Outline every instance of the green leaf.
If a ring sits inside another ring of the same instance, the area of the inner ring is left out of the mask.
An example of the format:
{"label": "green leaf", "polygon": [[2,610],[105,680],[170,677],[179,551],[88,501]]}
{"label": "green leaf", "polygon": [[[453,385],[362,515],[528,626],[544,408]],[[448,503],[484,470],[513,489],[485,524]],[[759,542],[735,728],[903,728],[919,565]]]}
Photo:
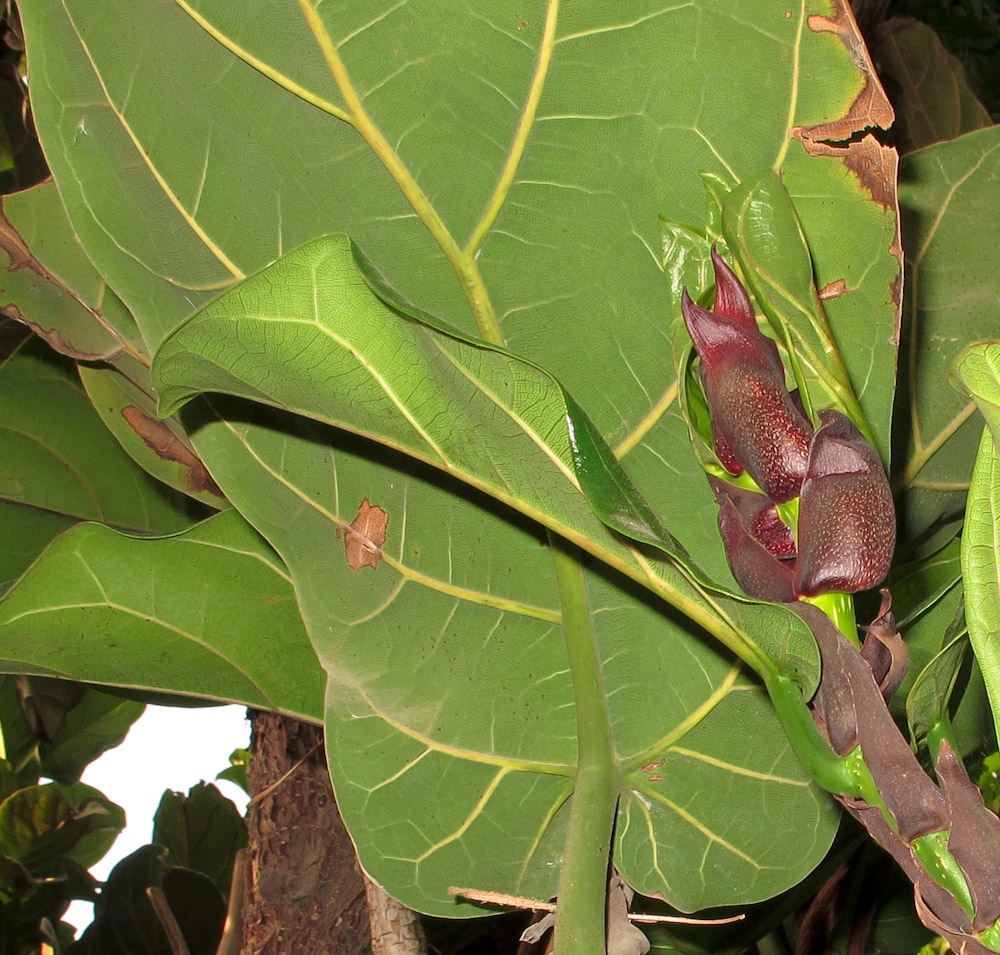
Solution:
{"label": "green leaf", "polygon": [[[539,898],[554,893],[576,767],[576,717],[551,556],[537,525],[419,464],[298,418],[256,406],[212,399],[220,419],[193,431],[195,444],[238,509],[276,543],[293,577],[304,619],[330,678],[326,727],[329,762],[341,810],[367,871],[413,907],[445,916],[482,914],[453,900],[447,887],[459,883]],[[586,580],[617,758],[626,776],[617,854],[619,868],[642,891],[661,891],[686,911],[730,899],[735,892],[761,899],[802,877],[822,856],[836,825],[833,805],[806,782],[759,687],[746,679],[739,666],[696,637],[693,625],[646,597],[637,585],[589,561]],[[351,569],[345,555],[345,532],[365,499],[389,516],[376,568]],[[760,806],[760,800],[779,806],[784,841],[737,823],[733,805]],[[746,630],[785,640],[793,633],[782,608],[748,607],[760,617]],[[669,758],[673,772],[661,775],[653,764]],[[699,862],[706,853],[719,863],[705,870]],[[385,478],[372,472],[371,460],[383,465]],[[682,844],[694,854],[674,853]]]}
{"label": "green leaf", "polygon": [[997,437],[1000,432],[1000,344],[979,344],[965,349],[954,365],[954,374],[982,412],[986,420],[972,476],[962,537],[962,564],[965,581],[966,613],[970,641],[985,682],[995,725],[1000,735],[1000,649],[997,644],[1000,633],[1000,566],[998,562],[996,535],[1000,520],[1000,461],[997,456]]}
{"label": "green leaf", "polygon": [[358,272],[356,251],[347,236],[333,235],[315,239],[213,301],[166,341],[157,354],[152,375],[162,414],[170,414],[196,393],[216,391],[261,401],[367,436],[439,469],[548,525],[571,540],[606,536],[594,527],[587,501],[607,524],[634,539],[653,544],[675,556],[683,553],[638,495],[624,471],[578,406],[546,371],[495,348],[409,319],[388,308],[371,290]]}
{"label": "green leaf", "polygon": [[6,269],[0,303],[6,313],[27,324],[57,351],[75,358],[90,361],[113,358],[123,352],[139,356],[143,347],[132,317],[92,264],[71,227],[55,183],[49,181],[0,199],[0,262]]}
{"label": "green leaf", "polygon": [[947,50],[932,27],[917,20],[895,16],[881,25],[874,38],[872,53],[879,66],[880,80],[892,89],[896,121],[893,128],[895,146],[904,154],[941,141],[954,139],[962,134],[993,124],[989,114],[970,88],[961,61]]}
{"label": "green leaf", "polygon": [[958,525],[979,440],[979,425],[968,421],[975,405],[947,384],[946,372],[965,345],[996,334],[994,304],[1000,292],[1000,217],[994,201],[993,181],[1000,172],[1000,127],[992,127],[914,152],[901,161],[900,196],[904,244],[907,251],[900,389],[909,411],[905,453],[897,454],[897,484],[902,488],[900,538],[904,544],[939,530],[953,536]]}
{"label": "green leaf", "polygon": [[965,581],[966,616],[971,644],[986,684],[995,726],[1000,727],[1000,567],[996,537],[997,528],[1000,524],[1000,463],[991,429],[984,428],[968,497],[962,540],[962,562]]}
{"label": "green leaf", "polygon": [[874,440],[870,426],[863,416],[815,288],[812,263],[805,236],[789,194],[778,175],[771,169],[742,181],[724,200],[722,226],[727,242],[740,263],[746,282],[771,323],[778,340],[783,343],[804,404],[814,421],[820,408],[835,406],[852,418],[869,440]]}
{"label": "green leaf", "polygon": [[957,635],[962,619],[962,573],[959,541],[955,538],[934,554],[893,569],[886,583],[893,597],[893,611],[900,631],[904,636],[910,659],[908,672],[891,703],[896,715],[904,716],[902,706],[916,678],[950,640]]}
{"label": "green leaf", "polygon": [[252,757],[251,751],[243,748],[237,748],[230,756],[230,766],[216,775],[216,779],[229,781],[242,789],[250,796],[250,791],[247,776],[248,766]]}
{"label": "green leaf", "polygon": [[10,672],[39,673],[130,688],[147,688],[274,709],[315,721],[322,716],[323,676],[303,629],[286,571],[270,549],[235,512],[224,512],[177,536],[155,539],[132,538],[97,524],[81,524],[55,542],[0,604],[0,666]]}
{"label": "green leaf", "polygon": [[99,520],[126,530],[165,533],[190,524],[186,499],[165,489],[135,466],[103,426],[80,387],[73,365],[34,339],[25,343],[0,369],[0,502],[63,517],[61,522],[46,516],[32,522],[22,514],[17,520],[32,523],[37,528],[61,530],[72,520]]}
{"label": "green leaf", "polygon": [[207,876],[189,870],[168,867],[163,847],[150,845],[140,848],[115,866],[97,901],[94,921],[70,950],[73,955],[133,955],[138,951],[150,955],[173,955],[174,949],[164,932],[147,893],[148,887],[162,889],[164,900],[179,927],[189,955],[215,955],[222,933],[226,909],[224,899]]}
{"label": "green leaf", "polygon": [[202,873],[213,881],[223,896],[229,895],[236,852],[247,845],[246,825],[233,803],[221,794],[215,786],[201,782],[193,787],[186,795],[168,790],[164,793],[154,818],[153,843],[168,849],[170,864]]}
{"label": "green leaf", "polygon": [[124,739],[132,725],[141,715],[145,708],[143,704],[109,695],[87,686],[80,702],[69,710],[58,732],[39,747],[40,769],[43,775],[66,785],[77,782],[85,767],[106,751],[119,745]]}
{"label": "green leaf", "polygon": [[45,875],[58,869],[67,859],[86,868],[101,860],[126,823],[123,810],[94,789],[81,783],[66,787],[51,783],[20,789],[0,804],[0,853],[21,863],[35,874]]}

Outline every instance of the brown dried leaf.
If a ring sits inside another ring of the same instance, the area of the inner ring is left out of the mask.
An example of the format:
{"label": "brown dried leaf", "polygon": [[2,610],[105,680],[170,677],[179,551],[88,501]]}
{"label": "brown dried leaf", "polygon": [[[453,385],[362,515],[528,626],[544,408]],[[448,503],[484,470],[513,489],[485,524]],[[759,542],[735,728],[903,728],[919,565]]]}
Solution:
{"label": "brown dried leaf", "polygon": [[381,508],[370,504],[365,498],[361,503],[357,517],[345,530],[345,547],[348,566],[357,573],[363,567],[375,568],[382,556],[381,550],[386,538],[386,532],[389,516],[387,512]]}
{"label": "brown dried leaf", "polygon": [[981,931],[994,923],[1000,915],[1000,871],[997,866],[997,852],[1000,845],[1000,820],[984,805],[980,790],[967,776],[958,758],[945,741],[935,769],[948,801],[951,818],[951,826],[948,846],[966,878],[974,902],[975,916],[974,929]]}

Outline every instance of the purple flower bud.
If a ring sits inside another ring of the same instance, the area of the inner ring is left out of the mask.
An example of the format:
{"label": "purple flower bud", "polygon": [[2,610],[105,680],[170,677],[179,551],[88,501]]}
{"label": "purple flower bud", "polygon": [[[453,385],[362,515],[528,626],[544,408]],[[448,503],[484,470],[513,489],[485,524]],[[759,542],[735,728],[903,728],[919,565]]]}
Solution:
{"label": "purple flower bud", "polygon": [[715,309],[710,311],[695,305],[685,289],[682,295],[682,313],[701,363],[701,375],[711,417],[716,451],[723,466],[736,475],[746,469],[773,502],[783,503],[797,496],[806,472],[812,429],[785,386],[784,373],[775,343],[758,330],[748,295],[732,271],[712,249],[716,281]]}
{"label": "purple flower bud", "polygon": [[710,476],[709,480],[715,492],[720,509],[718,521],[729,564],[734,576],[746,594],[755,599],[782,603],[795,601],[795,559],[795,549],[790,528],[782,523],[772,502],[765,496],[730,484]]}
{"label": "purple flower bud", "polygon": [[895,517],[892,497],[886,474],[877,453],[848,418],[837,410],[820,411],[821,426],[816,431],[810,451],[807,472],[801,490],[798,526],[797,592],[803,597],[831,592],[853,593],[879,585],[887,574],[895,545]]}

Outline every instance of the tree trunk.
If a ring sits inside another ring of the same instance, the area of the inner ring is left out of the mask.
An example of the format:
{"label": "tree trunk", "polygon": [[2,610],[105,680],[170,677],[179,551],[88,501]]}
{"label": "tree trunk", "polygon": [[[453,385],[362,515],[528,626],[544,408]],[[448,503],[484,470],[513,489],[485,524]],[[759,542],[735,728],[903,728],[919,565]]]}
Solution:
{"label": "tree trunk", "polygon": [[249,814],[242,911],[242,955],[361,955],[370,937],[364,885],[352,843],[341,822],[328,777],[320,727],[266,712],[252,712],[253,756],[247,773],[253,798]]}

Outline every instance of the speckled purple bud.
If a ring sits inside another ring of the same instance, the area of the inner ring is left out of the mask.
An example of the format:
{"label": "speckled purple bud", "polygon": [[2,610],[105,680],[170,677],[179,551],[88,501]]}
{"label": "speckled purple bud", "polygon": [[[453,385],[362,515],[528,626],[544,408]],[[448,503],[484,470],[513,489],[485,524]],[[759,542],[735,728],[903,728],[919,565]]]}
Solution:
{"label": "speckled purple bud", "polygon": [[896,526],[892,496],[884,468],[875,450],[846,416],[835,410],[820,411],[821,424],[815,434],[810,451],[807,472],[801,490],[798,526],[797,592],[804,597],[831,592],[853,593],[877,586],[887,575],[895,544]]}
{"label": "speckled purple bud", "polygon": [[745,469],[774,502],[783,503],[797,496],[805,476],[812,430],[785,386],[784,373],[775,343],[759,332],[747,294],[732,271],[712,249],[716,280],[715,310],[709,311],[696,305],[685,290],[682,296],[682,312],[690,335],[701,361],[701,377],[711,416],[716,451],[723,466],[736,475]]}
{"label": "speckled purple bud", "polygon": [[795,548],[791,530],[780,521],[773,503],[763,495],[730,484],[710,476],[709,480],[715,492],[719,508],[718,522],[729,564],[734,576],[746,594],[755,599],[783,603],[795,600],[795,561]]}

